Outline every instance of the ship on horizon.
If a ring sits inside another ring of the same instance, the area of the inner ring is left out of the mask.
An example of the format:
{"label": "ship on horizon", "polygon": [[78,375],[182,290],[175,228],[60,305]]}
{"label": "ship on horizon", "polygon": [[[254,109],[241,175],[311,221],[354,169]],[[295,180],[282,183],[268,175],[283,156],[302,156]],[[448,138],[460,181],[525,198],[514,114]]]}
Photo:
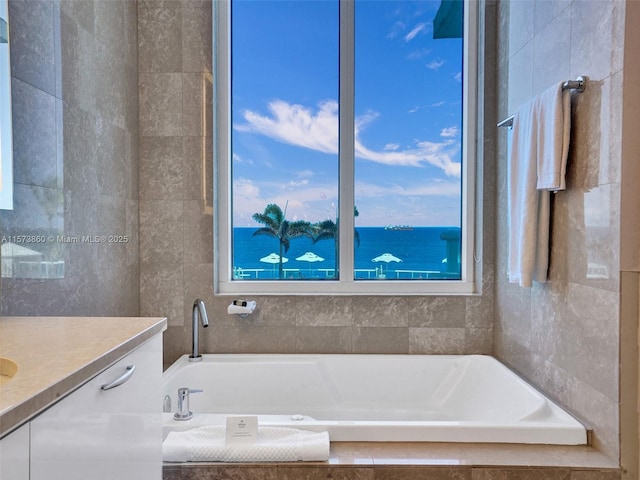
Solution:
{"label": "ship on horizon", "polygon": [[413,230],[414,228],[413,226],[409,225],[388,225],[384,227],[386,231],[387,230]]}

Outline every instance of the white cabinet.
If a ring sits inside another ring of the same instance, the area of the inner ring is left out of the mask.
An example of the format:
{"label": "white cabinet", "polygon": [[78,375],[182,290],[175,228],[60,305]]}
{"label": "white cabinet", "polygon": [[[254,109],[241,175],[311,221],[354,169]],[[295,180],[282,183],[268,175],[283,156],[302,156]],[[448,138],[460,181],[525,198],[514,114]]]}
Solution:
{"label": "white cabinet", "polygon": [[29,423],[21,427],[0,440],[0,480],[29,480]]}
{"label": "white cabinet", "polygon": [[[162,419],[162,346],[161,335],[155,335],[152,339],[54,405],[31,421],[31,480],[159,480],[162,475]],[[116,387],[106,390],[101,387],[131,372],[130,365],[136,366],[128,380]]]}

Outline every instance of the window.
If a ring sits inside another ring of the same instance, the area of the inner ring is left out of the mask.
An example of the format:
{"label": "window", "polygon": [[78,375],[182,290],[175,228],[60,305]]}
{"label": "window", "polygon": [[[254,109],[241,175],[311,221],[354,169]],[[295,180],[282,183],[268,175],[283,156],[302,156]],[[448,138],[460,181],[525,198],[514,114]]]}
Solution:
{"label": "window", "polygon": [[235,0],[214,3],[215,24],[216,154],[215,163],[216,187],[214,284],[218,293],[293,294],[297,293],[372,294],[472,293],[473,195],[475,112],[474,4],[457,0],[387,1],[307,1]]}

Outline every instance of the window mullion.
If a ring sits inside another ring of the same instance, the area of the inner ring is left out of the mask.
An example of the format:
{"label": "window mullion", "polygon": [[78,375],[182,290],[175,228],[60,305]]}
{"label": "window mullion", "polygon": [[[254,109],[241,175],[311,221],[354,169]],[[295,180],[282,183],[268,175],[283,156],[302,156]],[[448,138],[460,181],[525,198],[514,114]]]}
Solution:
{"label": "window mullion", "polygon": [[354,282],[354,186],[355,118],[354,73],[355,69],[354,58],[354,46],[355,42],[354,27],[354,0],[344,0],[340,2],[339,50],[339,254],[340,282]]}

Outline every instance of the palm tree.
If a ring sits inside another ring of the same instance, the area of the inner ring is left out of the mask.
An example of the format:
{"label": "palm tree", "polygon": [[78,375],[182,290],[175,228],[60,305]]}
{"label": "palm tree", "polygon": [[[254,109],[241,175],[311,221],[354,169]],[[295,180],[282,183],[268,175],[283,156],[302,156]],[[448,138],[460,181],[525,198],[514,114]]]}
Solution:
{"label": "palm tree", "polygon": [[263,213],[256,213],[252,216],[253,220],[265,226],[256,230],[252,236],[264,235],[278,238],[279,242],[279,278],[283,279],[283,264],[282,260],[283,254],[287,252],[290,246],[290,239],[306,236],[312,238],[310,222],[304,221],[298,221],[290,222],[285,219],[286,207],[285,212],[276,204],[268,204]]}
{"label": "palm tree", "polygon": [[[337,241],[339,229],[337,223],[330,219],[328,219],[317,223],[312,226],[313,235],[312,239],[314,244],[322,240],[334,239],[335,257],[337,262],[338,256],[338,245]],[[360,244],[360,239],[359,232],[354,228],[354,243],[358,248]],[[356,206],[354,206],[354,217],[359,216],[359,212]]]}

